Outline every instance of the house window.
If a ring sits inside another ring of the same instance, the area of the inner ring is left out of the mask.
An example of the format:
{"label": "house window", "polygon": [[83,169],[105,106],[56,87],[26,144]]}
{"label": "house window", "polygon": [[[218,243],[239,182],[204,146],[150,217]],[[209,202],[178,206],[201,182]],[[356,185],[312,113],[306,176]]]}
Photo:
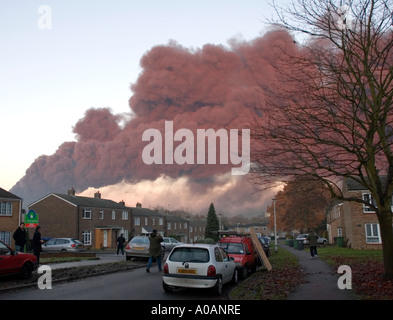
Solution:
{"label": "house window", "polygon": [[83,244],[86,245],[91,245],[91,231],[83,231],[82,236]]}
{"label": "house window", "polygon": [[[376,207],[376,204],[374,199],[370,193],[363,193],[362,195],[362,199],[368,203],[372,204],[373,205]],[[373,209],[368,206],[364,204],[363,205],[363,212],[366,213],[371,212],[375,212],[374,209]]]}
{"label": "house window", "polygon": [[159,225],[162,226],[163,224],[163,218],[159,218]]}
{"label": "house window", "polygon": [[122,220],[128,220],[128,211],[122,211]]}
{"label": "house window", "polygon": [[381,243],[380,232],[379,228],[379,224],[365,224],[366,239],[366,243],[371,244],[377,244]]}
{"label": "house window", "polygon": [[171,230],[172,229],[171,222],[168,222],[167,225],[167,230]]}
{"label": "house window", "polygon": [[134,225],[136,226],[140,226],[140,217],[134,217]]}
{"label": "house window", "polygon": [[7,244],[9,247],[11,244],[11,232],[7,231],[0,231],[0,240]]}
{"label": "house window", "polygon": [[148,224],[148,218],[146,216],[144,220],[145,220],[145,226],[149,225]]}
{"label": "house window", "polygon": [[0,216],[12,216],[12,202],[0,202]]}
{"label": "house window", "polygon": [[116,211],[114,210],[112,210],[112,220],[115,220],[116,218]]}
{"label": "house window", "polygon": [[83,217],[81,218],[86,219],[91,219],[91,209],[84,209],[83,212]]}
{"label": "house window", "polygon": [[341,227],[338,227],[337,230],[337,235],[338,237],[342,237],[342,231]]}
{"label": "house window", "polygon": [[154,227],[155,223],[155,218],[152,218],[152,224]]}
{"label": "house window", "polygon": [[99,214],[99,218],[102,219],[104,219],[104,210],[100,210]]}

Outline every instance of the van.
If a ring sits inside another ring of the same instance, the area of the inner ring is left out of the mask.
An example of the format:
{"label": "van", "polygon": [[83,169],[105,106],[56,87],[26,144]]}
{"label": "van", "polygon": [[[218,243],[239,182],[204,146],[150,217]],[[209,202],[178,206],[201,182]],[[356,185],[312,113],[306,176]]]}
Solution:
{"label": "van", "polygon": [[221,238],[217,244],[226,251],[230,257],[233,257],[239,274],[243,279],[247,277],[251,272],[255,272],[257,266],[260,262],[256,249],[253,244],[251,237],[247,236],[227,236]]}

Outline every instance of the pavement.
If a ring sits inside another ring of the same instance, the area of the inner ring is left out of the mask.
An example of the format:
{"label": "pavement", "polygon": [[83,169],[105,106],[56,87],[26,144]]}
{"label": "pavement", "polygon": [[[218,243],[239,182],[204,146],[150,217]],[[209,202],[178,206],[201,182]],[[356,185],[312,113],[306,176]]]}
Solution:
{"label": "pavement", "polygon": [[336,273],[328,264],[317,257],[311,258],[309,250],[307,247],[303,250],[299,250],[285,245],[280,245],[280,247],[287,250],[293,254],[298,258],[299,264],[305,275],[305,283],[298,285],[294,291],[287,298],[287,300],[357,300],[352,290],[344,289],[343,290],[339,289],[337,284],[340,274]]}

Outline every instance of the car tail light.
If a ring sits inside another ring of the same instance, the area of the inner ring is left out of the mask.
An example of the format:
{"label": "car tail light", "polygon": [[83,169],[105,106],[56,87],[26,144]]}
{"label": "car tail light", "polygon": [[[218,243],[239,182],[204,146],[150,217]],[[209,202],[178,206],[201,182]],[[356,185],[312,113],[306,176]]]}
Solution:
{"label": "car tail light", "polygon": [[126,249],[130,250],[131,249],[129,244],[127,244]]}
{"label": "car tail light", "polygon": [[77,246],[74,244],[72,244],[71,247],[74,248]]}
{"label": "car tail light", "polygon": [[216,270],[215,266],[211,265],[208,267],[207,274],[207,276],[216,276]]}
{"label": "car tail light", "polygon": [[169,274],[169,270],[168,265],[166,262],[163,269],[164,274]]}

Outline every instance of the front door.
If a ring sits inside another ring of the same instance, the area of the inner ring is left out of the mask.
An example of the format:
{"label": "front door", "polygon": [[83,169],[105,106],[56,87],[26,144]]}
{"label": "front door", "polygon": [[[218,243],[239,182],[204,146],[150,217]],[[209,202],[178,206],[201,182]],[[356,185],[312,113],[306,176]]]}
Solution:
{"label": "front door", "polygon": [[103,230],[103,247],[107,247],[108,245],[108,230]]}

